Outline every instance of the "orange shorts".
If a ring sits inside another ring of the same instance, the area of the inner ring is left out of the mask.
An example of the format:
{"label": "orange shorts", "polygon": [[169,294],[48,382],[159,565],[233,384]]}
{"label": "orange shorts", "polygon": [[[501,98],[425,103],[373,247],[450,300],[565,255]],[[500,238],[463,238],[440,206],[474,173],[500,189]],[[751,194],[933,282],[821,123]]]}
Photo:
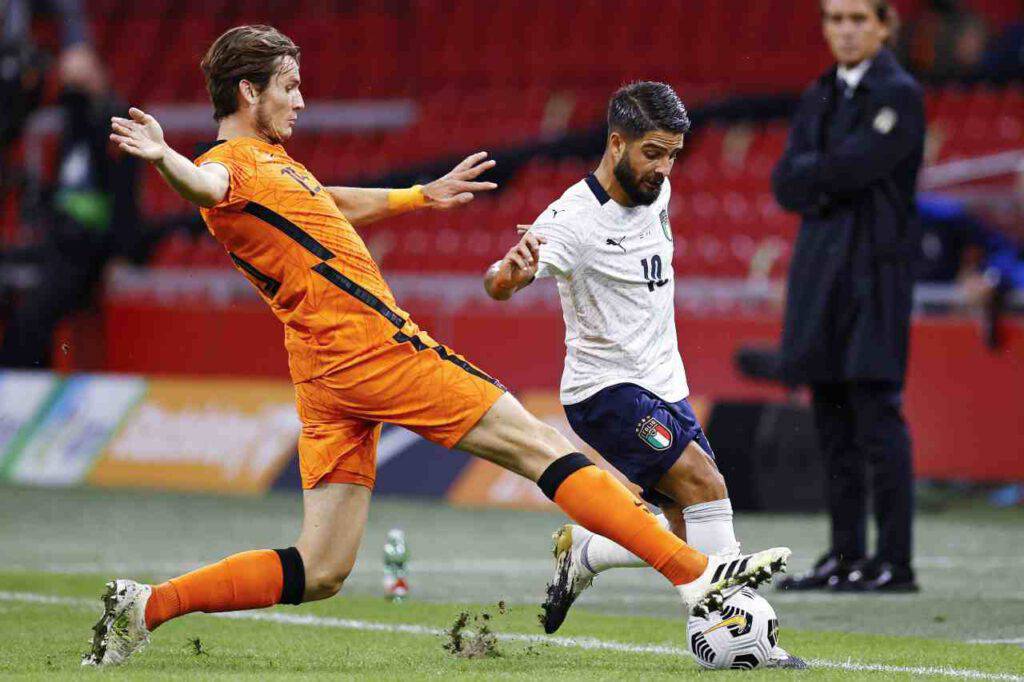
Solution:
{"label": "orange shorts", "polygon": [[451,449],[475,425],[505,391],[501,384],[422,332],[412,337],[397,333],[392,342],[371,353],[363,363],[294,385],[302,428],[298,448],[303,489],[313,488],[320,482],[351,483],[372,488],[375,480],[376,450],[382,422],[400,425],[435,443]]}

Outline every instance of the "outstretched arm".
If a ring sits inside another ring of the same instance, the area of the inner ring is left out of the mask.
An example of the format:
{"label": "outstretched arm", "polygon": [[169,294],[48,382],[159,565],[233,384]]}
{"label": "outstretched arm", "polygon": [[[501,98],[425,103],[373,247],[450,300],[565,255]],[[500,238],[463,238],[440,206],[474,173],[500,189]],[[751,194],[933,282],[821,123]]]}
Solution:
{"label": "outstretched arm", "polygon": [[111,119],[112,133],[109,138],[117,144],[122,151],[152,163],[172,188],[185,199],[198,206],[210,208],[223,200],[229,188],[229,175],[227,169],[220,164],[212,163],[197,167],[188,159],[170,148],[164,140],[162,129],[156,119],[136,107],[129,110],[129,119],[115,117]]}
{"label": "outstretched arm", "polygon": [[466,204],[473,200],[475,192],[490,191],[497,187],[496,183],[475,181],[482,173],[494,167],[496,161],[486,160],[487,152],[479,152],[466,158],[446,175],[428,184],[405,189],[376,189],[341,187],[326,187],[327,191],[346,218],[355,226],[364,226],[382,219],[423,208],[447,209]]}
{"label": "outstretched arm", "polygon": [[516,292],[532,283],[537,273],[540,246],[545,240],[527,232],[517,244],[511,248],[503,259],[492,264],[485,274],[484,286],[489,296],[496,300],[507,300]]}

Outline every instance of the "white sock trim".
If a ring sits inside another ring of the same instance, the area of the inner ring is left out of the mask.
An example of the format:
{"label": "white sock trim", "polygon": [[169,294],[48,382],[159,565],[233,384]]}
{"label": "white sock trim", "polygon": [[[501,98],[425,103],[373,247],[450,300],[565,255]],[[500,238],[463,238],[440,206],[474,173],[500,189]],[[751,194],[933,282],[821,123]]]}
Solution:
{"label": "white sock trim", "polygon": [[[580,546],[580,561],[583,567],[592,571],[595,575],[611,568],[632,568],[647,567],[648,564],[625,548],[610,540],[600,535],[593,534]],[[670,530],[669,522],[662,513],[655,516],[661,526]]]}

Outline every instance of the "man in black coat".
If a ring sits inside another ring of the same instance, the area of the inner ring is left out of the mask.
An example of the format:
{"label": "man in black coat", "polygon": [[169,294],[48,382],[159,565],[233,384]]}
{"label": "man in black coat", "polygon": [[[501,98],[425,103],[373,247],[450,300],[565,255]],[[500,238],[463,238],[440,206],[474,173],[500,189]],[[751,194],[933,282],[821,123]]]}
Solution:
{"label": "man in black coat", "polygon": [[[924,146],[925,125],[922,90],[885,47],[894,13],[887,0],[822,0],[823,32],[838,63],[806,90],[794,119],[786,150],[772,176],[774,194],[782,207],[803,217],[790,268],[782,348],[782,370],[788,382],[810,384],[821,449],[826,460],[827,488],[832,526],[831,548],[808,573],[785,580],[780,588],[885,591],[917,591],[911,564],[913,485],[910,437],[901,412],[913,287],[912,264],[917,238],[914,194]],[[869,469],[878,540],[877,553],[868,559],[866,536]]]}

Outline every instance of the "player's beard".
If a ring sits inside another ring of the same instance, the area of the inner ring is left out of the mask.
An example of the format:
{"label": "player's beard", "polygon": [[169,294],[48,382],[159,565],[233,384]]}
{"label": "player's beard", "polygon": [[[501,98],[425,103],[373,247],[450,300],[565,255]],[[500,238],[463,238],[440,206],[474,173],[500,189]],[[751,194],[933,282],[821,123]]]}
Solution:
{"label": "player's beard", "polygon": [[263,102],[257,104],[255,111],[255,124],[257,133],[273,144],[282,144],[283,141],[280,134],[273,125],[272,121],[272,117]]}
{"label": "player's beard", "polygon": [[659,174],[651,174],[645,178],[655,184],[653,191],[647,188],[637,176],[629,161],[629,156],[627,152],[614,167],[613,172],[616,179],[623,190],[634,205],[650,205],[657,199],[660,193],[663,178],[659,181]]}

